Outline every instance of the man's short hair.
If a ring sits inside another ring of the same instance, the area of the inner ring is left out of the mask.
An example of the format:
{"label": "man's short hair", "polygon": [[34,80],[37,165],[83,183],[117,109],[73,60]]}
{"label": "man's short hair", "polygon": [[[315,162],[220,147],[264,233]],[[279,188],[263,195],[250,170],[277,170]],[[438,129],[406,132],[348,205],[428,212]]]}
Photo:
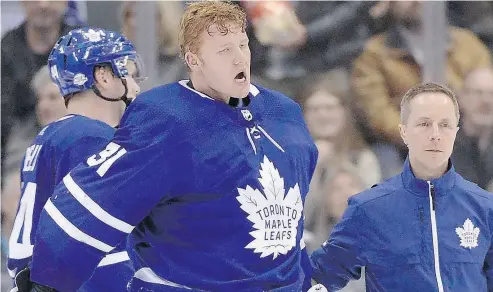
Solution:
{"label": "man's short hair", "polygon": [[184,58],[186,52],[197,53],[200,45],[200,36],[204,30],[208,31],[211,25],[217,25],[219,32],[224,35],[228,33],[233,28],[238,28],[245,32],[246,26],[246,14],[240,6],[229,2],[217,1],[202,1],[189,4],[185,10],[180,23],[179,39],[180,53],[180,57]]}
{"label": "man's short hair", "polygon": [[404,125],[406,123],[410,113],[410,101],[420,94],[425,93],[442,93],[448,96],[452,101],[455,108],[455,112],[458,122],[460,117],[459,108],[457,98],[455,94],[451,89],[446,86],[436,83],[430,82],[419,84],[414,86],[406,92],[401,101],[400,108],[401,109],[400,114],[401,121]]}

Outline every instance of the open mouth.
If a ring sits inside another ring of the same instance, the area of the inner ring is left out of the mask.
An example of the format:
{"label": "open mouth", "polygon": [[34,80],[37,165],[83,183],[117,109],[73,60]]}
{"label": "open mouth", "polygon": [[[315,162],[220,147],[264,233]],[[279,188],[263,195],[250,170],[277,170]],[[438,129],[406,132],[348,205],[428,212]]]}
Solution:
{"label": "open mouth", "polygon": [[242,71],[235,76],[235,81],[239,83],[245,82],[246,80],[246,76],[244,72],[245,71]]}

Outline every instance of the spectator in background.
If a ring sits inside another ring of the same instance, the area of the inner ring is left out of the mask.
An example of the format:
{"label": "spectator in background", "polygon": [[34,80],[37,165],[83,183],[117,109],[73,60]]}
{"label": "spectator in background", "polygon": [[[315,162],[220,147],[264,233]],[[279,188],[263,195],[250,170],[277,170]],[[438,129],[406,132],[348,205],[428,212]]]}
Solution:
{"label": "spectator in background", "polygon": [[70,26],[83,26],[87,25],[87,24],[83,18],[81,17],[79,8],[81,4],[85,5],[84,1],[79,1],[69,0],[67,4],[67,8],[65,13],[64,20],[65,23]]}
{"label": "spectator in background", "polygon": [[73,28],[65,24],[63,19],[67,6],[67,1],[22,1],[25,11],[25,21],[17,28],[9,32],[2,38],[1,45],[1,146],[2,169],[5,156],[5,151],[8,139],[13,125],[18,123],[27,127],[34,120],[36,99],[29,85],[34,73],[40,68],[47,63],[47,57],[58,38]]}
{"label": "spectator in background", "polygon": [[52,82],[48,66],[44,65],[35,75],[31,83],[32,90],[34,91],[37,98],[36,113],[38,124],[42,127],[62,117],[67,114],[67,109],[65,105],[64,100],[59,91],[56,85]]}
{"label": "spectator in background", "polygon": [[362,191],[366,188],[363,179],[358,172],[354,165],[346,162],[334,166],[324,173],[324,177],[320,186],[317,191],[321,192],[319,201],[315,207],[316,211],[309,216],[313,218],[308,218],[308,213],[306,219],[315,223],[310,226],[305,225],[305,232],[307,232],[304,236],[308,251],[311,252],[319,247],[327,238],[331,231],[333,226],[338,222],[347,206],[347,201],[349,197]]}
{"label": "spectator in background", "polygon": [[[344,163],[331,168],[325,175],[324,181],[320,189],[321,199],[316,208],[315,212],[309,215],[314,218],[309,218],[307,213],[307,220],[312,221],[314,224],[308,228],[305,223],[304,238],[307,250],[310,253],[321,246],[330,233],[333,227],[340,219],[347,206],[347,202],[350,197],[364,190],[365,188],[363,180],[354,166],[349,163]],[[365,292],[365,285],[364,276],[356,281],[352,281],[338,292]]]}
{"label": "spectator in background", "polygon": [[[179,49],[178,38],[180,18],[184,10],[184,3],[177,1],[156,1],[156,20],[157,34],[156,39],[158,43],[159,54],[158,59],[159,63],[158,70],[158,76],[159,84],[166,84],[178,81],[182,79],[186,79],[188,75],[184,60],[179,57]],[[133,42],[135,43],[135,9],[136,1],[125,1],[122,5],[122,33]]]}
{"label": "spectator in background", "polygon": [[58,88],[52,82],[49,73],[48,65],[45,65],[35,74],[31,82],[30,87],[37,101],[35,109],[36,116],[29,116],[27,122],[24,123],[18,122],[13,125],[11,136],[7,144],[6,149],[7,154],[4,162],[5,173],[9,173],[12,171],[18,171],[19,166],[26,149],[31,143],[38,131],[38,126],[42,127],[64,116],[67,112],[63,98],[60,94]]}
{"label": "spectator in background", "polygon": [[493,191],[493,67],[478,69],[470,73],[465,80],[464,87],[458,99],[462,113],[461,126],[458,132],[454,151],[452,157],[456,171],[467,179],[477,184],[482,188]]}
{"label": "spectator in background", "polygon": [[453,25],[469,29],[479,37],[492,52],[493,50],[493,1],[447,1],[448,15],[450,20]]}
{"label": "spectator in background", "polygon": [[356,129],[350,105],[348,101],[348,95],[337,83],[338,81],[333,74],[329,74],[317,79],[303,90],[300,99],[304,100],[303,105],[305,119],[312,136],[316,142],[319,148],[319,155],[318,166],[325,168],[329,168],[333,165],[337,165],[344,161],[350,162],[357,170],[363,179],[364,186],[369,187],[381,181],[381,168],[380,163],[376,156],[364,141],[360,132]]}
{"label": "spectator in background", "polygon": [[334,68],[347,67],[360,52],[370,33],[368,27],[368,8],[372,6],[373,2],[358,1],[237,1],[246,9],[251,26],[248,27],[251,41],[250,45],[252,53],[252,72],[257,72],[254,81],[282,92],[292,97],[304,83],[315,75],[320,75]]}
{"label": "spectator in background", "polygon": [[[354,63],[352,78],[352,85],[359,111],[368,119],[369,129],[373,137],[373,141],[382,141],[393,144],[404,154],[406,149],[398,132],[400,98],[412,86],[421,82],[421,71],[424,64],[423,53],[423,38],[421,33],[421,11],[422,3],[418,1],[398,1],[389,3],[389,11],[392,22],[387,31],[369,40],[364,51]],[[491,65],[491,56],[484,44],[470,31],[449,26],[448,32],[449,44],[447,54],[446,72],[447,82],[454,90],[462,89],[464,77],[474,69]]]}
{"label": "spectator in background", "polygon": [[368,188],[382,180],[382,168],[378,159],[363,139],[361,134],[355,127],[350,105],[349,105],[347,92],[334,71],[307,84],[298,98],[303,101],[302,105],[306,123],[317,146],[319,153],[317,165],[310,186],[310,190],[306,200],[304,208],[305,216],[305,228],[310,231],[314,230],[319,223],[320,207],[324,205],[326,193],[325,187],[328,174],[345,165],[350,165],[360,179],[363,188]]}

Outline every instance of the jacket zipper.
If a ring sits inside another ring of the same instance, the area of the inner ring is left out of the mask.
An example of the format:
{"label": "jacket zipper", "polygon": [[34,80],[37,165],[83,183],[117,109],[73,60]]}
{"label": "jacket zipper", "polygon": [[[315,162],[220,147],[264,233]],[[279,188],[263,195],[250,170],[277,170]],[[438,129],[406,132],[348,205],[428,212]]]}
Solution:
{"label": "jacket zipper", "polygon": [[428,182],[429,188],[430,210],[432,230],[432,237],[434,257],[434,263],[436,279],[437,279],[438,289],[439,292],[444,292],[443,283],[441,277],[439,257],[438,238],[435,209],[436,207],[436,202],[434,184],[433,186],[429,180]]}

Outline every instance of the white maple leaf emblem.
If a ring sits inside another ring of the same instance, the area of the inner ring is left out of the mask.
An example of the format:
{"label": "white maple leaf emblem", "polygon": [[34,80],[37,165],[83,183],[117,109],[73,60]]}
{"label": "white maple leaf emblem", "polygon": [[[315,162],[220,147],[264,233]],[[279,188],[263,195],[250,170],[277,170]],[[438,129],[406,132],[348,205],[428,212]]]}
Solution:
{"label": "white maple leaf emblem", "polygon": [[464,222],[463,227],[457,227],[455,230],[461,241],[460,246],[471,249],[478,246],[478,238],[480,231],[479,227],[474,227],[474,226],[472,222],[469,218]]}
{"label": "white maple leaf emblem", "polygon": [[252,222],[255,230],[249,233],[255,238],[245,248],[250,249],[254,249],[254,253],[261,253],[260,257],[263,258],[272,254],[274,259],[280,254],[287,254],[296,244],[296,240],[298,223],[303,211],[303,205],[299,187],[297,183],[285,194],[284,179],[280,176],[279,172],[268,158],[265,155],[261,165],[259,182],[262,186],[263,192],[248,186],[244,189],[238,188],[239,195],[237,199],[241,204],[241,209],[250,215],[246,218]]}
{"label": "white maple leaf emblem", "polygon": [[90,41],[92,42],[96,42],[101,41],[101,36],[103,36],[105,35],[104,31],[100,30],[89,29],[88,31],[84,33],[84,37]]}

